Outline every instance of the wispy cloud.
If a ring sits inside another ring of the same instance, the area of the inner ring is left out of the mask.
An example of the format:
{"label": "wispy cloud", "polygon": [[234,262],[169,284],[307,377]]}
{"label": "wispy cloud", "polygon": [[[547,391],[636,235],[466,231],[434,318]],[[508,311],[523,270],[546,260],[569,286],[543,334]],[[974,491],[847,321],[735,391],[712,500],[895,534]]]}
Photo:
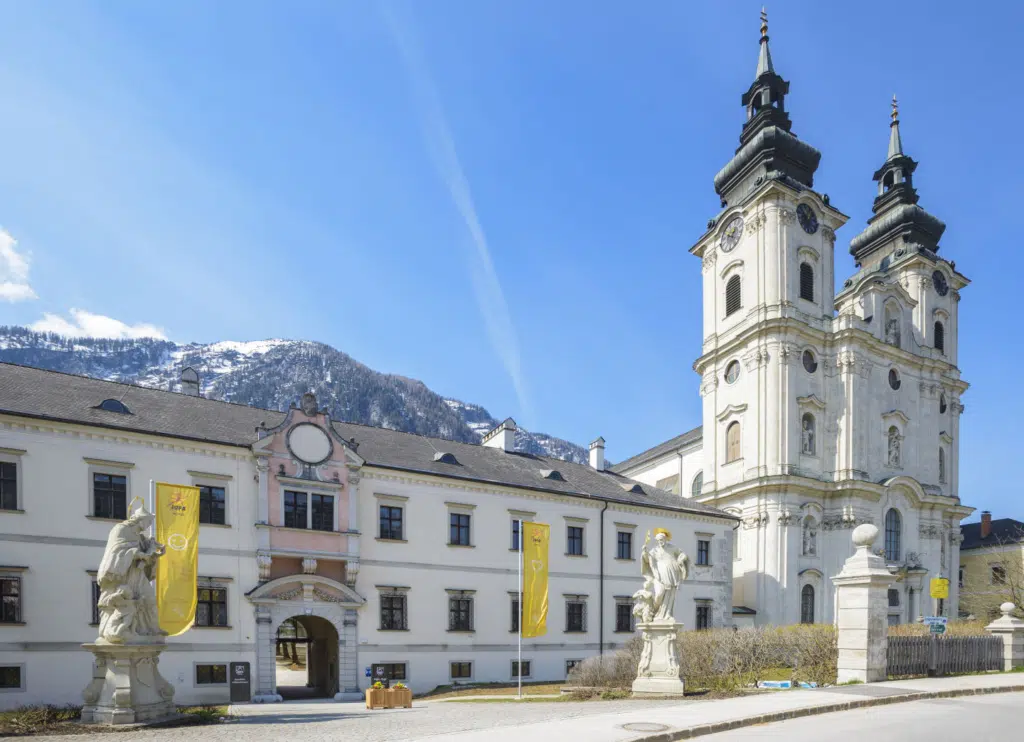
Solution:
{"label": "wispy cloud", "polygon": [[130,325],[113,318],[74,308],[70,310],[70,319],[51,313],[45,313],[43,318],[30,325],[30,329],[40,332],[52,332],[71,337],[83,337],[125,339],[148,338],[167,339],[165,332],[160,328],[153,325],[142,323]]}
{"label": "wispy cloud", "polygon": [[39,298],[29,283],[29,273],[30,261],[28,256],[19,252],[16,248],[17,242],[10,234],[5,231],[0,230],[0,300],[14,303]]}
{"label": "wispy cloud", "polygon": [[440,97],[434,84],[410,23],[399,18],[391,6],[383,5],[384,15],[395,39],[410,77],[415,98],[420,110],[422,127],[436,171],[446,186],[467,230],[473,249],[467,256],[475,297],[490,340],[513,384],[523,414],[528,420],[531,416],[526,382],[524,377],[516,330],[492,258],[486,237],[476,211],[469,182],[462,167]]}

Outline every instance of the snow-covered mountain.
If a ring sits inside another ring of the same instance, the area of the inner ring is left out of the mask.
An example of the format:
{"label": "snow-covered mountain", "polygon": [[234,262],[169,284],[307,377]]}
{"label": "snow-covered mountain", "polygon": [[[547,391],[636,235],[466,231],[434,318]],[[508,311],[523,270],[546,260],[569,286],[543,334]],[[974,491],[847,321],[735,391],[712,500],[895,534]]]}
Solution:
{"label": "snow-covered mountain", "polygon": [[[182,344],[156,339],[119,340],[66,337],[50,333],[38,333],[22,327],[0,326],[0,361],[177,391],[181,369],[191,366],[199,373],[203,396],[281,411],[296,403],[303,392],[312,391],[335,419],[465,442],[476,442],[499,423],[483,407],[438,395],[418,380],[374,371],[344,353],[322,343],[279,339],[245,342],[224,341],[208,344]],[[516,450],[586,463],[588,453],[576,444],[541,433],[519,430],[515,443]]]}

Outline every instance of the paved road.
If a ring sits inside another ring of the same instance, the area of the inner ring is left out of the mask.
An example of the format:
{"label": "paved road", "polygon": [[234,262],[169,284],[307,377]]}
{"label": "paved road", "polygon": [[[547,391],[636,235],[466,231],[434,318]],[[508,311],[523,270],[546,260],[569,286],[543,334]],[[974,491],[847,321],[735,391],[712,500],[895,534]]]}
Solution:
{"label": "paved road", "polygon": [[1006,742],[1024,739],[1024,693],[1008,693],[994,695],[920,701],[823,715],[740,729],[707,737],[708,742],[756,742],[765,740],[792,742],[849,742],[867,740],[871,742],[915,742],[919,740],[968,740],[972,742]]}

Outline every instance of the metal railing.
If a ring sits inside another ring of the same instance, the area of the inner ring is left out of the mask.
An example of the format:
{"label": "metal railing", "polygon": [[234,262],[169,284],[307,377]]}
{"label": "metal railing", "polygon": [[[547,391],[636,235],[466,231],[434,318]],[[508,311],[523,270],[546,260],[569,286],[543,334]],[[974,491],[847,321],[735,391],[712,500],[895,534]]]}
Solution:
{"label": "metal railing", "polygon": [[890,677],[934,676],[1003,670],[1003,643],[1001,638],[994,636],[955,637],[931,635],[927,636],[900,636],[888,638],[887,661],[887,673]]}

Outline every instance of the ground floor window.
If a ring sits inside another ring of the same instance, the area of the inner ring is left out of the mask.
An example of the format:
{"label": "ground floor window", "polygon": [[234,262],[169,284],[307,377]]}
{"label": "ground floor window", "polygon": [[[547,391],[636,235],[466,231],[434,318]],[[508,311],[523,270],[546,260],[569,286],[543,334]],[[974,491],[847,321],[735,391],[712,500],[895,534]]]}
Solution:
{"label": "ground floor window", "polygon": [[407,678],[407,668],[406,663],[386,663],[382,664],[377,664],[374,669],[374,678],[382,677],[376,673],[376,668],[384,668],[383,677],[391,681],[405,681]]}
{"label": "ground floor window", "polygon": [[712,604],[708,601],[702,601],[697,603],[696,610],[696,614],[695,629],[700,630],[710,629],[712,624],[711,617]]}
{"label": "ground floor window", "polygon": [[565,661],[566,673],[567,678],[573,670],[584,661],[580,659],[570,659]]}
{"label": "ground floor window", "polygon": [[23,688],[22,681],[23,674],[21,665],[15,665],[13,666],[0,666],[0,689],[7,690],[19,690]]}
{"label": "ground floor window", "polygon": [[806,585],[802,588],[801,597],[801,623],[806,624],[813,624],[815,621],[814,609],[815,605],[815,596],[814,587],[810,585]]}
{"label": "ground floor window", "polygon": [[227,612],[227,589],[222,589],[199,587],[195,624],[199,627],[228,627]]}
{"label": "ground floor window", "polygon": [[470,679],[472,676],[472,662],[452,662],[450,665],[450,677],[453,679]]}
{"label": "ground floor window", "polygon": [[520,675],[520,662],[513,660],[511,664],[512,674],[511,672],[513,678],[517,678],[521,677],[526,678],[530,677],[531,673],[531,661],[525,659],[522,663],[522,672]]}
{"label": "ground floor window", "polygon": [[628,602],[624,601],[618,601],[615,607],[616,611],[615,618],[615,632],[620,633],[632,633],[634,630],[632,609],[632,605]]}
{"label": "ground floor window", "polygon": [[196,682],[197,685],[206,685],[227,684],[227,664],[198,664],[195,666]]}

